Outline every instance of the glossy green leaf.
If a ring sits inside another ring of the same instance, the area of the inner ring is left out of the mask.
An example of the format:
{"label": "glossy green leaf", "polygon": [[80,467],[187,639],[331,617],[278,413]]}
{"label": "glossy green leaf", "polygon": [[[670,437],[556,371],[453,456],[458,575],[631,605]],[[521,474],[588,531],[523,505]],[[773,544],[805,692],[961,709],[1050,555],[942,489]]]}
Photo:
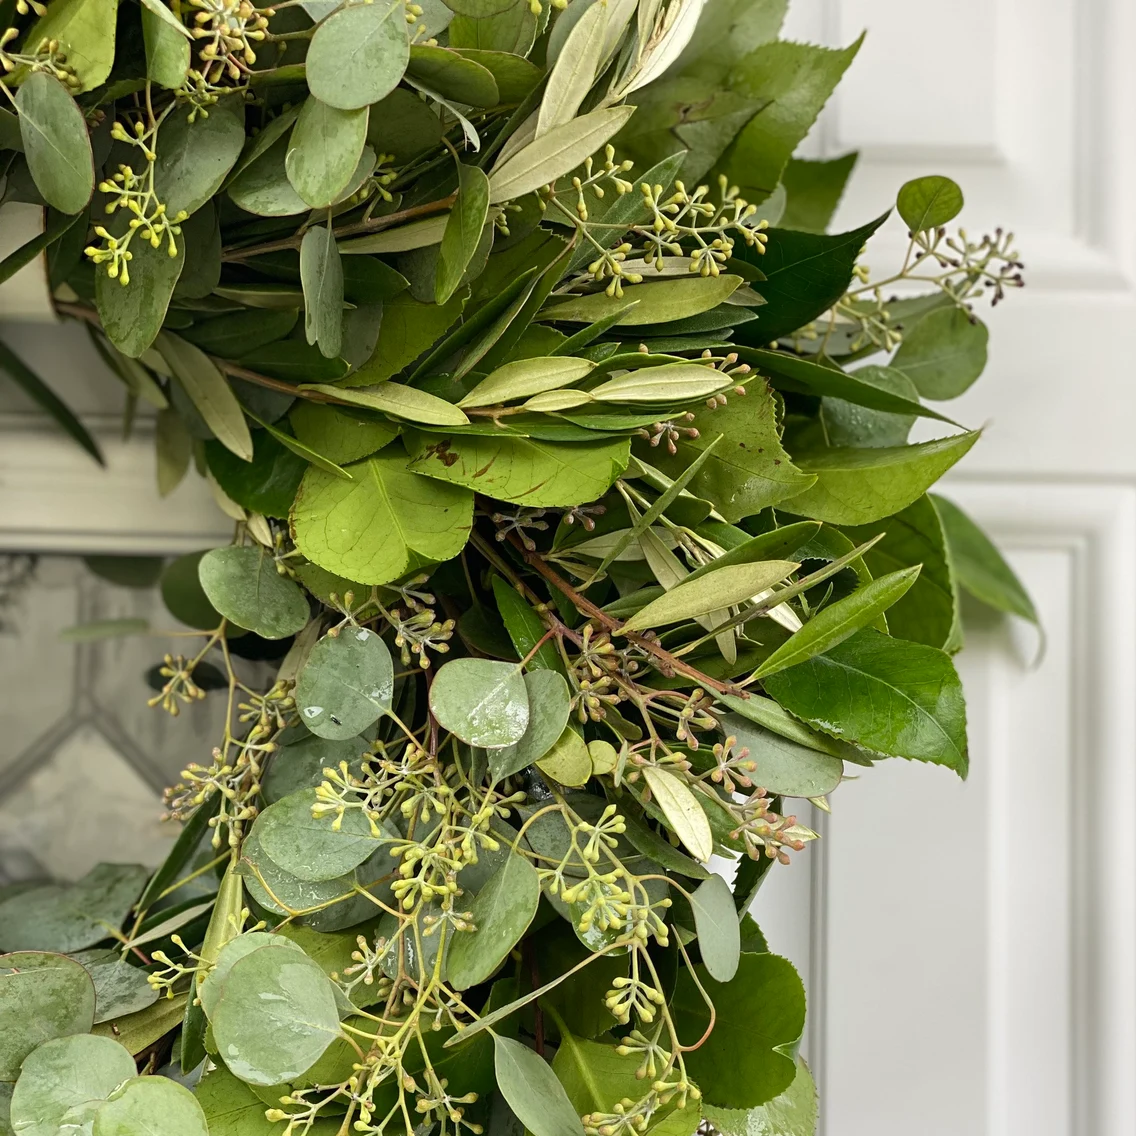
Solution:
{"label": "glossy green leaf", "polygon": [[645,781],[654,798],[655,802],[664,814],[671,829],[696,859],[700,861],[708,861],[713,851],[713,838],[708,820],[696,796],[677,775],[652,765],[645,765],[642,770]]}
{"label": "glossy green leaf", "polygon": [[627,439],[617,438],[591,442],[548,442],[530,438],[480,434],[441,436],[416,431],[406,439],[412,459],[409,469],[437,480],[467,487],[500,500],[531,506],[567,506],[594,501],[603,495],[627,466],[629,447]]}
{"label": "glossy green leaf", "polygon": [[102,466],[105,462],[100,447],[88,430],[70,409],[25,362],[0,340],[0,373],[7,375],[71,437]]}
{"label": "glossy green leaf", "polygon": [[[285,163],[288,180],[302,200],[314,208],[325,208],[334,203],[352,182],[366,143],[368,113],[366,109],[356,110],[338,109],[322,102],[313,94],[303,105],[290,138]],[[382,3],[344,10],[344,14],[353,11],[375,11]]]}
{"label": "glossy green leaf", "polygon": [[593,370],[595,364],[588,360],[562,356],[552,357],[532,357],[505,364],[492,372],[459,401],[459,405],[464,408],[498,405],[562,387],[583,379]]}
{"label": "glossy green leaf", "polygon": [[495,1074],[499,1090],[518,1119],[533,1136],[580,1136],[583,1130],[580,1120],[551,1066],[529,1047],[517,1041],[495,1034],[493,1038]]}
{"label": "glossy green leaf", "polygon": [[178,107],[164,120],[158,135],[157,158],[154,164],[155,191],[171,216],[194,214],[213,198],[240,155],[245,142],[244,107],[241,99],[224,99],[210,109],[207,119],[198,112],[191,123],[190,116],[196,109],[190,104]]}
{"label": "glossy green leaf", "polygon": [[963,192],[952,179],[938,175],[929,175],[907,181],[900,189],[897,198],[897,210],[911,232],[915,233],[937,229],[955,218],[964,206]]}
{"label": "glossy green leaf", "polygon": [[481,240],[489,209],[489,182],[484,172],[476,166],[459,164],[459,190],[456,202],[448,216],[440,247],[435,285],[435,302],[441,305],[448,301],[460,285]]}
{"label": "glossy green leaf", "polygon": [[562,785],[577,787],[584,786],[592,774],[592,760],[588,746],[581,734],[575,727],[570,725],[565,727],[553,746],[535,762],[543,774]]}
{"label": "glossy green leaf", "polygon": [[306,77],[313,96],[329,106],[345,110],[356,110],[377,102],[394,90],[405,71],[409,56],[408,28],[401,0],[377,0],[372,4],[345,7],[336,11],[319,25],[309,47],[306,60]]}
{"label": "glossy green leaf", "polygon": [[82,112],[61,82],[45,72],[37,71],[29,75],[20,86],[15,98],[25,156],[37,188],[48,203],[64,214],[77,214],[85,208],[94,191],[94,172],[91,146]]}
{"label": "glossy green leaf", "polygon": [[0,951],[40,950],[70,952],[90,947],[119,929],[145,883],[148,871],[140,865],[103,863],[93,868],[76,883],[67,885],[48,884],[29,889],[0,902]]}
{"label": "glossy green leaf", "polygon": [[270,1086],[287,1082],[308,1070],[339,1034],[339,1017],[332,985],[317,964],[292,947],[266,946],[237,961],[230,972],[212,1023],[217,1050],[232,1073],[249,1084]]}
{"label": "glossy green leaf", "polygon": [[[62,955],[29,951],[0,954],[0,1079],[16,1082],[23,1062],[41,1043],[57,1038],[89,1033],[95,1013],[95,989],[90,976],[80,964]],[[11,898],[3,906],[13,903]]]}
{"label": "glossy green leaf", "polygon": [[528,696],[522,672],[516,664],[480,659],[455,659],[440,667],[430,687],[430,710],[440,725],[471,745],[489,749],[501,748],[519,742],[527,729],[530,717]]}
{"label": "glossy green leaf", "polygon": [[[236,1078],[222,1065],[209,1072],[197,1084],[195,1094],[207,1120],[210,1136],[276,1136],[279,1126],[265,1119],[266,1104],[252,1089]],[[317,1118],[310,1131],[313,1136],[335,1136],[339,1126],[337,1120]]]}
{"label": "glossy green leaf", "polygon": [[198,569],[202,589],[209,601],[226,619],[267,639],[283,639],[300,631],[309,620],[308,602],[298,585],[278,572],[271,556],[258,547],[245,546],[211,550],[201,559]]}
{"label": "glossy green leaf", "polygon": [[602,147],[629,120],[634,107],[616,107],[593,111],[556,127],[539,139],[531,142],[494,168],[490,176],[490,202],[497,203],[515,199],[549,184],[570,171]]}
{"label": "glossy green leaf", "polygon": [[644,607],[624,623],[621,629],[624,633],[648,629],[695,618],[748,600],[783,580],[799,566],[793,561],[760,561],[754,563],[732,564],[725,565],[693,580],[686,579]]}
{"label": "glossy green leaf", "polygon": [[803,1058],[797,1057],[795,1078],[789,1088],[765,1104],[749,1110],[722,1109],[707,1105],[704,1110],[706,1117],[723,1136],[815,1136],[818,1116],[818,1102],[815,1082]]}
{"label": "glossy green leaf", "polygon": [[396,447],[388,447],[376,455],[348,467],[355,479],[350,482],[313,468],[305,475],[293,508],[292,521],[298,548],[307,558],[333,574],[365,584],[389,583],[425,561],[441,561],[457,555],[465,545],[471,527],[473,499],[471,491],[419,476],[406,470],[406,456]]}
{"label": "glossy green leaf", "polygon": [[938,400],[954,398],[965,392],[981,374],[986,365],[988,334],[986,326],[975,316],[964,309],[951,306],[930,311],[908,329],[890,365],[911,379],[920,394],[927,398]]}
{"label": "glossy green leaf", "polygon": [[794,157],[789,160],[782,174],[782,180],[787,196],[786,209],[778,224],[783,228],[822,234],[826,231],[840,201],[858,158],[858,153],[853,151],[835,158],[816,160]]}
{"label": "glossy green leaf", "polygon": [[817,476],[812,487],[782,503],[784,510],[835,524],[860,525],[873,522],[904,509],[919,497],[969,451],[981,434],[976,430],[932,441],[905,446],[855,449],[831,448],[795,455],[795,460],[803,472]]}
{"label": "glossy green leaf", "polygon": [[90,1120],[96,1108],[124,1083],[136,1076],[135,1063],[130,1053],[119,1043],[104,1037],[78,1034],[46,1041],[25,1059],[12,1099],[11,1116],[13,1130],[24,1136],[55,1136],[64,1125],[65,1118],[71,1123]]}
{"label": "glossy green leaf", "polygon": [[246,310],[228,313],[197,323],[181,332],[181,336],[207,353],[226,358],[240,358],[248,353],[287,336],[297,322],[298,312],[287,309],[264,312]]}
{"label": "glossy green leaf", "polygon": [[680,437],[676,442],[677,454],[672,456],[662,452],[662,447],[650,450],[650,460],[672,477],[678,477],[719,434],[723,436],[712,456],[687,487],[696,496],[711,501],[727,521],[736,522],[795,495],[813,483],[813,476],[797,468],[781,445],[775,402],[769,390],[755,385],[748,386],[746,396],[729,396],[727,405],[713,410],[699,408],[689,426],[698,431],[697,437]]}
{"label": "glossy green leaf", "polygon": [[536,871],[525,857],[509,852],[503,863],[468,904],[475,931],[455,933],[451,941],[447,962],[448,980],[455,989],[463,990],[488,980],[500,967],[524,934],[536,913],[540,898],[540,885]]}
{"label": "glossy green leaf", "polygon": [[250,431],[242,409],[227,380],[213,361],[199,348],[172,333],[164,332],[158,337],[158,348],[177,380],[216,438],[238,457],[251,462],[254,452]]}
{"label": "glossy green leaf", "polygon": [[1040,624],[1034,603],[1013,570],[986,534],[957,505],[945,498],[935,495],[931,499],[943,525],[950,560],[960,585],[974,597],[998,610],[1016,615],[1035,624]]}
{"label": "glossy green leaf", "polygon": [[821,609],[765,660],[755,673],[755,677],[764,678],[827,651],[848,638],[860,629],[871,624],[910,589],[918,577],[921,566],[916,565],[887,574],[864,585],[851,594]]}
{"label": "glossy green leaf", "polygon": [[[805,993],[800,979],[788,960],[772,954],[742,954],[737,975],[727,984],[716,983],[702,967],[698,974],[717,1010],[717,1019],[709,1038],[697,1049],[685,1055],[689,1074],[699,1084],[705,1103],[719,1107],[748,1109],[768,1102],[786,1090],[794,1080],[796,1050],[805,1022]],[[709,1011],[688,972],[681,970],[672,1005],[680,1037],[698,1039],[709,1024]]]}
{"label": "glossy green leaf", "polygon": [[389,423],[352,417],[333,406],[299,400],[290,413],[289,420],[299,441],[339,465],[347,465],[371,454],[387,445],[396,436],[398,428]]}
{"label": "glossy green leaf", "polygon": [[523,674],[530,713],[527,727],[519,742],[489,752],[488,759],[489,769],[494,782],[498,782],[544,757],[558,742],[567,725],[570,712],[570,694],[566,680],[558,671],[549,669],[535,669]]}
{"label": "glossy green leaf", "polygon": [[304,388],[332,395],[347,403],[374,410],[423,425],[447,426],[467,424],[468,419],[461,410],[437,396],[402,383],[387,382],[365,387],[339,388],[314,383]]}
{"label": "glossy green leaf", "polygon": [[719,982],[729,982],[737,971],[740,959],[741,941],[738,917],[729,885],[719,875],[711,875],[691,893],[690,902],[693,912],[699,948],[704,966],[712,978]]}
{"label": "glossy green leaf", "polygon": [[336,358],[340,354],[343,338],[343,269],[333,232],[326,226],[315,226],[305,231],[300,250],[300,271],[305,300],[305,331],[308,344],[318,344],[321,354],[328,358]]}
{"label": "glossy green leaf", "polygon": [[540,68],[520,55],[504,51],[461,48],[457,52],[465,59],[475,61],[491,73],[497,86],[499,101],[503,104],[519,104],[539,82],[543,73]]}
{"label": "glossy green leaf", "polygon": [[346,626],[336,636],[327,635],[315,645],[297,679],[296,703],[304,725],[317,736],[334,740],[345,740],[355,737],[390,709],[393,692],[394,672],[393,661],[386,643],[372,631],[365,628]]}
{"label": "glossy green leaf", "polygon": [[130,1080],[122,1091],[101,1105],[94,1115],[93,1136],[133,1136],[159,1130],[166,1136],[209,1136],[206,1119],[193,1093],[183,1085],[169,1078],[160,1076],[143,1076]]}
{"label": "glossy green leaf", "polygon": [[394,155],[395,164],[400,166],[438,145],[441,137],[442,125],[437,111],[416,92],[399,86],[383,99],[372,105],[368,129],[368,140],[377,153]]}
{"label": "glossy green leaf", "polygon": [[764,681],[765,690],[795,716],[836,737],[880,754],[942,764],[965,777],[968,766],[964,702],[961,684],[949,657],[941,650],[892,638],[867,628],[827,653],[772,676]]}
{"label": "glossy green leaf", "polygon": [[[783,796],[805,798],[821,797],[833,791],[842,781],[844,764],[840,758],[817,750],[815,746],[792,740],[736,714],[723,717],[722,722],[724,733],[737,739],[735,750],[748,749],[748,758],[756,763],[756,769],[748,775],[754,784],[771,793]],[[808,728],[800,724],[800,730],[808,734]],[[731,705],[743,700],[731,699]],[[758,701],[753,697],[744,704]]]}
{"label": "glossy green leaf", "polygon": [[254,449],[253,460],[249,462],[235,455],[218,442],[206,441],[205,454],[209,469],[226,495],[243,508],[274,518],[287,518],[295,493],[308,464],[267,430],[260,430],[253,435]]}
{"label": "glossy green leaf", "polygon": [[541,618],[528,602],[512,587],[497,575],[492,578],[492,588],[502,620],[519,657],[529,659],[527,666],[529,670],[542,669],[561,671],[563,666],[554,644],[547,640],[538,647],[547,630]]}

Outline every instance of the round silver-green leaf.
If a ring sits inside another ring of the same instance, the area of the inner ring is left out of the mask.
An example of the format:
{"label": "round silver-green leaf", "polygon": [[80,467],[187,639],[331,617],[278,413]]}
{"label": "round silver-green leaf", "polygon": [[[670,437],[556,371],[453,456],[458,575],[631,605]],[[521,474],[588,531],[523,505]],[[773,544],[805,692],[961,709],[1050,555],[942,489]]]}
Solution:
{"label": "round silver-green leaf", "polygon": [[542,669],[529,672],[524,675],[530,713],[529,724],[522,738],[517,743],[489,752],[489,769],[495,781],[499,781],[544,757],[556,744],[567,725],[570,712],[570,692],[566,681],[560,672]]}
{"label": "round silver-green leaf", "polygon": [[118,1096],[101,1104],[94,1117],[93,1136],[145,1136],[159,1132],[164,1136],[209,1136],[208,1126],[203,1112],[192,1092],[184,1086],[169,1078],[160,1076],[143,1076],[130,1081]]}
{"label": "round silver-green leaf", "polygon": [[297,680],[296,699],[303,723],[313,734],[326,739],[344,741],[357,736],[390,709],[393,692],[394,666],[387,644],[377,634],[365,628],[345,627],[335,636],[327,635],[315,645]]}
{"label": "round silver-green leaf", "polygon": [[306,77],[312,94],[327,105],[344,110],[362,109],[383,98],[395,88],[405,71],[409,57],[408,28],[403,0],[377,0],[373,3],[342,8],[321,23],[312,39],[306,58]]}
{"label": "round silver-green leaf", "polygon": [[82,112],[72,97],[58,80],[45,72],[37,71],[29,75],[20,86],[15,99],[24,151],[33,180],[46,202],[67,215],[77,213],[86,206],[94,190],[94,171],[91,145]]}
{"label": "round silver-green leaf", "polygon": [[324,208],[336,202],[352,180],[366,145],[368,113],[366,107],[359,110],[341,110],[310,97],[304,104],[291,135],[285,161],[288,179],[298,195],[312,208]]}
{"label": "round silver-green leaf", "polygon": [[468,744],[488,749],[497,749],[520,742],[530,721],[529,700],[522,672],[517,664],[481,659],[456,659],[440,667],[430,690],[430,709],[439,724]]}
{"label": "round silver-green leaf", "polygon": [[235,962],[230,972],[212,1022],[214,1040],[219,1054],[233,1074],[250,1084],[267,1086],[283,1084],[307,1072],[339,1034],[339,1017],[333,986],[318,965],[293,947],[266,946]]}
{"label": "round silver-green leaf", "polygon": [[209,551],[201,560],[198,571],[202,587],[211,604],[226,618],[239,626],[268,639],[282,639],[299,632],[309,620],[309,608],[303,592],[295,583],[278,574],[273,560],[260,549],[252,547],[231,547]]}

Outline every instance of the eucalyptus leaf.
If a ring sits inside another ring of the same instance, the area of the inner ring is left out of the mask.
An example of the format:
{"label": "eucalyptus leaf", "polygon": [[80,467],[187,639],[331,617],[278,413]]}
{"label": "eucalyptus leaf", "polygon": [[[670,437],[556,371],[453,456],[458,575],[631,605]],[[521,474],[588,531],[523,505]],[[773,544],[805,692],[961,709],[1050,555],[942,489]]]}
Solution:
{"label": "eucalyptus leaf", "polygon": [[64,214],[77,214],[85,208],[94,191],[94,173],[91,146],[82,112],[61,82],[47,72],[37,71],[29,75],[20,86],[15,97],[24,152],[33,178],[44,200]]}
{"label": "eucalyptus leaf", "polygon": [[309,610],[306,598],[294,582],[279,574],[274,561],[263,549],[252,547],[231,547],[210,551],[201,559],[198,569],[201,586],[210,603],[228,620],[267,639],[281,639],[297,633],[308,622]]}
{"label": "eucalyptus leaf", "polygon": [[340,629],[337,634],[324,636],[313,648],[297,679],[296,704],[304,724],[315,735],[332,740],[343,741],[354,738],[390,709],[394,685],[394,668],[389,649],[380,637],[366,628],[348,626]]}
{"label": "eucalyptus leaf", "polygon": [[444,664],[438,671],[431,685],[429,699],[431,712],[442,726],[469,744],[488,749],[499,749],[519,742],[528,728],[530,713],[527,689],[520,668],[514,664],[480,659],[457,659]]}
{"label": "eucalyptus leaf", "polygon": [[962,191],[952,179],[937,175],[930,175],[908,181],[901,188],[897,197],[897,209],[912,234],[935,229],[945,225],[961,211],[964,203]]}
{"label": "eucalyptus leaf", "polygon": [[578,730],[569,725],[562,732],[551,748],[536,761],[542,773],[562,785],[578,787],[584,785],[592,775],[593,768],[591,755],[587,744]]}
{"label": "eucalyptus leaf", "polygon": [[567,682],[557,670],[537,669],[525,673],[524,680],[530,712],[529,722],[524,734],[518,742],[499,749],[490,750],[488,757],[489,769],[494,781],[498,782],[543,758],[556,745],[567,725],[570,712],[570,696]]}
{"label": "eucalyptus leaf", "polygon": [[320,23],[309,47],[306,60],[307,78],[312,95],[330,107],[348,111],[361,109],[379,101],[396,87],[404,72],[409,58],[409,44],[405,12],[401,0],[377,0],[371,4],[342,7]]}
{"label": "eucalyptus leaf", "polygon": [[193,1093],[183,1085],[167,1077],[155,1076],[141,1076],[129,1081],[124,1088],[111,1099],[101,1104],[94,1114],[92,1136],[130,1136],[159,1127],[166,1136],[209,1136],[206,1119]]}
{"label": "eucalyptus leaf", "polygon": [[981,374],[986,365],[988,334],[986,326],[975,316],[964,309],[951,306],[928,312],[908,330],[890,365],[908,377],[923,397],[939,400],[957,397],[966,391]]}
{"label": "eucalyptus leaf", "polygon": [[493,1038],[495,1071],[498,1088],[515,1115],[533,1136],[580,1136],[583,1130],[580,1120],[551,1066],[527,1046],[517,1041],[495,1034]]}
{"label": "eucalyptus leaf", "polygon": [[154,164],[154,180],[155,190],[170,216],[193,215],[213,198],[240,155],[245,141],[243,102],[238,99],[225,99],[211,109],[207,119],[198,113],[190,120],[196,109],[190,104],[177,108],[164,121],[158,135],[157,158]]}
{"label": "eucalyptus leaf", "polygon": [[711,977],[719,982],[729,982],[736,974],[740,960],[741,938],[738,918],[730,888],[719,875],[711,875],[692,892],[690,898],[702,961]]}
{"label": "eucalyptus leaf", "polygon": [[[338,109],[321,101],[313,94],[303,105],[290,138],[285,159],[287,177],[294,190],[305,203],[315,208],[326,208],[335,202],[352,181],[366,144],[368,114],[366,108],[355,110]],[[377,11],[376,4],[343,11]]]}

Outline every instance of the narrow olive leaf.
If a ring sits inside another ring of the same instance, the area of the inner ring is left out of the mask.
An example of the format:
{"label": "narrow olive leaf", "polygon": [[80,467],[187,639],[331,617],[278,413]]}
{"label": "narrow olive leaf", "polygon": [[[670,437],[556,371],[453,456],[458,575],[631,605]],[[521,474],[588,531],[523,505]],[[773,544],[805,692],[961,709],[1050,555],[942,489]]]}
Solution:
{"label": "narrow olive leaf", "polygon": [[736,379],[702,363],[674,363],[631,371],[603,383],[589,391],[592,400],[633,405],[663,403],[680,405],[687,402],[705,399],[736,384]]}
{"label": "narrow olive leaf", "polygon": [[459,187],[457,199],[447,219],[441,242],[435,282],[435,302],[442,305],[448,301],[460,285],[480,242],[489,211],[489,179],[479,167],[459,163]]}
{"label": "narrow olive leaf", "polygon": [[631,528],[623,532],[605,555],[590,579],[595,580],[631,544],[639,539],[663,514],[670,505],[676,500],[713,452],[721,439],[720,435],[687,467],[635,522]]}
{"label": "narrow olive leaf", "polygon": [[187,474],[193,453],[193,442],[180,415],[176,411],[167,408],[159,411],[156,419],[154,436],[158,495],[165,498],[175,490]]}
{"label": "narrow olive leaf", "polygon": [[427,392],[399,383],[387,382],[368,387],[342,388],[321,384],[303,385],[301,389],[319,391],[333,396],[342,402],[375,410],[412,422],[440,426],[468,424],[468,419],[462,410],[440,398]]}
{"label": "narrow olive leaf", "polygon": [[643,630],[663,625],[696,618],[749,600],[783,580],[800,566],[792,561],[763,561],[757,563],[728,565],[714,570],[694,580],[687,579],[644,607],[622,625],[621,633]]}
{"label": "narrow olive leaf", "polygon": [[260,425],[274,438],[293,453],[320,469],[348,481],[354,480],[354,475],[346,469],[290,435],[268,423],[262,421],[250,414],[249,416]]}
{"label": "narrow olive leaf", "polygon": [[583,1129],[580,1119],[552,1068],[542,1057],[520,1042],[494,1034],[494,1068],[498,1089],[518,1119],[533,1136],[581,1136]]}
{"label": "narrow olive leaf", "polygon": [[50,215],[44,231],[30,239],[0,260],[0,283],[6,281],[22,268],[33,261],[46,248],[57,241],[74,226],[83,214],[79,213],[69,215],[55,212]]}
{"label": "narrow olive leaf", "polygon": [[342,7],[318,25],[306,55],[306,78],[313,96],[330,106],[344,110],[357,110],[377,102],[394,90],[405,71],[409,57],[408,27],[402,0],[378,0],[371,4]]}
{"label": "narrow olive leaf", "polygon": [[607,142],[630,118],[635,108],[624,106],[593,111],[551,130],[543,137],[531,142],[494,168],[490,176],[490,202],[495,203],[515,199],[549,184],[573,169]]}
{"label": "narrow olive leaf", "polygon": [[539,110],[535,138],[540,138],[574,118],[595,79],[605,45],[609,15],[608,3],[593,3],[582,15],[569,33],[550,73]]}
{"label": "narrow olive leaf", "polygon": [[105,462],[100,447],[86,428],[64,402],[4,343],[0,340],[0,371],[6,374],[69,435],[92,457],[102,466]]}
{"label": "narrow olive leaf", "polygon": [[728,982],[734,977],[740,961],[741,941],[739,920],[729,885],[719,875],[710,875],[690,896],[702,961],[712,978],[719,982]]}
{"label": "narrow olive leaf", "polygon": [[[289,140],[285,163],[288,181],[303,201],[314,208],[325,208],[335,203],[352,181],[366,144],[368,111],[335,109],[311,95],[303,105]],[[370,6],[350,10],[367,10]]]}
{"label": "narrow olive leaf", "polygon": [[492,372],[461,399],[458,405],[464,408],[496,405],[558,389],[583,379],[594,369],[595,364],[589,360],[563,356],[529,358],[508,363]]}
{"label": "narrow olive leaf", "polygon": [[636,286],[634,297],[639,302],[633,307],[626,305],[623,299],[610,297],[604,292],[572,297],[545,308],[539,313],[542,320],[592,323],[612,314],[617,308],[625,311],[618,321],[618,326],[640,326],[671,322],[704,313],[724,302],[743,282],[742,277],[724,273],[716,277],[689,276],[648,281]]}
{"label": "narrow olive leaf", "polygon": [[457,659],[444,664],[438,671],[430,687],[429,702],[431,712],[441,726],[469,744],[487,749],[501,748],[520,741],[529,725],[530,713],[527,691],[520,667],[515,664],[483,659]]}
{"label": "narrow olive leaf", "polygon": [[329,223],[325,226],[315,226],[305,231],[300,248],[300,273],[305,303],[305,333],[308,344],[317,344],[324,358],[338,358],[342,348],[344,286],[343,269],[335,238]]}
{"label": "narrow olive leaf", "polygon": [[400,226],[341,242],[340,251],[342,255],[381,254],[410,251],[439,244],[443,239],[449,224],[449,213],[444,213],[438,216],[429,217]]}
{"label": "narrow olive leaf", "polygon": [[548,630],[539,615],[525,599],[501,577],[495,575],[492,580],[493,591],[502,620],[518,655],[529,660],[527,666],[529,670],[542,669],[557,671],[563,673],[563,663],[553,643],[549,641],[541,642]]}
{"label": "narrow olive leaf", "polygon": [[94,169],[91,143],[82,111],[60,81],[44,71],[34,71],[20,85],[15,98],[25,156],[33,179],[44,200],[63,214],[80,213],[90,200],[94,190]]}
{"label": "narrow olive leaf", "polygon": [[487,980],[493,976],[523,936],[536,913],[540,898],[540,884],[536,871],[525,857],[509,852],[501,866],[468,904],[474,930],[455,934],[451,941],[447,964],[448,981],[453,988],[463,990]]}
{"label": "narrow olive leaf", "polygon": [[753,675],[759,680],[822,653],[842,642],[860,629],[874,622],[878,616],[903,596],[918,578],[922,566],[917,565],[882,576],[861,587],[850,595],[824,608],[770,655]]}
{"label": "narrow olive leaf", "polygon": [[615,307],[613,311],[569,337],[554,351],[553,355],[572,355],[590,344],[621,321],[628,312],[638,304],[638,299],[631,299]]}
{"label": "narrow olive leaf", "polygon": [[246,461],[253,460],[253,446],[250,431],[240,404],[224,376],[208,356],[194,345],[171,333],[163,332],[158,337],[158,349],[187,395],[219,441],[228,449]]}
{"label": "narrow olive leaf", "polygon": [[713,838],[709,822],[697,798],[684,782],[671,772],[652,765],[645,765],[642,770],[646,783],[672,830],[696,859],[702,862],[708,861],[713,852]]}
{"label": "narrow olive leaf", "polygon": [[306,596],[296,583],[278,573],[272,556],[260,548],[248,546],[215,549],[205,554],[198,565],[199,581],[208,600],[226,619],[267,639],[283,639],[300,631],[308,623],[309,609]]}
{"label": "narrow olive leaf", "polygon": [[964,204],[963,194],[959,186],[950,178],[938,175],[929,175],[908,181],[901,188],[897,196],[897,210],[910,231],[914,233],[935,229],[945,225],[960,213]]}
{"label": "narrow olive leaf", "polygon": [[820,522],[804,521],[780,527],[753,537],[730,549],[709,563],[691,572],[688,581],[703,576],[717,568],[732,564],[748,563],[791,556],[817,534],[821,527]]}

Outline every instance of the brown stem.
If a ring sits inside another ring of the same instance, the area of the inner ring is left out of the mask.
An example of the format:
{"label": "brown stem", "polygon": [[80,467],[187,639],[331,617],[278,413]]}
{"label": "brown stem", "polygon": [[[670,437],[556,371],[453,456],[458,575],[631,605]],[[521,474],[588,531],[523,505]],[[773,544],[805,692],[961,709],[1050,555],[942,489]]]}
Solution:
{"label": "brown stem", "polygon": [[[618,632],[622,627],[622,622],[604,612],[600,608],[577,591],[535,552],[530,552],[514,534],[510,534],[509,540],[529,565],[560,591],[580,610],[596,621],[608,632]],[[695,681],[699,685],[713,690],[720,694],[731,694],[741,697],[747,697],[747,692],[732,683],[724,683],[707,675],[672,655],[654,640],[634,633],[625,633],[628,640],[655,657],[660,662],[665,673],[678,672]]]}
{"label": "brown stem", "polygon": [[[396,225],[447,210],[455,203],[456,193],[445,198],[338,228],[332,231],[337,239],[379,231]],[[263,254],[297,248],[301,245],[302,235],[294,236],[252,246],[224,251],[221,258],[223,262],[238,262]]]}

